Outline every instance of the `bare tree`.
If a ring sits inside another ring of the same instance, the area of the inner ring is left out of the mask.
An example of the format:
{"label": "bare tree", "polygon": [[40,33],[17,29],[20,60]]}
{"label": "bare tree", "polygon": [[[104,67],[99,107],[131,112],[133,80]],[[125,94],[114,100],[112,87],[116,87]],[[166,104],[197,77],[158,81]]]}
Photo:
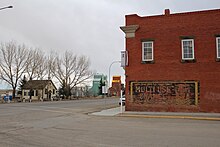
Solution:
{"label": "bare tree", "polygon": [[39,79],[44,77],[45,76],[44,74],[45,68],[46,70],[45,63],[45,57],[42,51],[38,49],[33,49],[35,50],[30,50],[29,63],[27,66],[26,71],[26,72],[28,76],[29,80],[35,79]]}
{"label": "bare tree", "polygon": [[19,80],[24,73],[28,64],[29,64],[28,60],[30,53],[29,55],[29,51],[24,44],[22,45],[18,45],[14,42],[9,42],[7,43],[1,43],[0,48],[0,75],[1,79],[8,83],[13,89],[13,99],[15,96],[15,94],[18,83]]}
{"label": "bare tree", "polygon": [[48,75],[47,68],[48,68],[47,63],[47,58],[45,57],[44,58],[40,58],[42,59],[38,62],[41,62],[39,63],[40,67],[39,65],[38,68],[36,70],[36,80],[42,80]]}
{"label": "bare tree", "polygon": [[45,77],[49,79],[51,79],[53,78],[53,74],[52,70],[55,70],[55,66],[56,54],[52,52],[47,56],[40,50],[39,49],[35,49],[30,51],[30,57],[29,61],[30,63],[27,67],[26,73],[28,74],[29,79],[34,79],[39,80],[45,79]]}
{"label": "bare tree", "polygon": [[77,58],[76,66],[76,70],[74,70],[74,72],[71,77],[72,77],[72,80],[70,80],[71,89],[76,86],[83,83],[90,78],[92,78],[90,77],[94,74],[93,73],[90,69],[90,60],[85,56],[81,56]]}
{"label": "bare tree", "polygon": [[47,76],[48,74],[48,78],[52,79],[54,75],[55,74],[53,74],[56,69],[56,64],[57,54],[53,52],[50,52],[50,53],[47,58],[45,63],[46,71],[45,69]]}
{"label": "bare tree", "polygon": [[65,83],[64,87],[70,87],[70,90],[74,88],[76,86],[83,83],[93,75],[92,71],[90,69],[90,62],[88,58],[84,56],[78,56],[73,54],[72,52],[66,51],[62,57],[61,58],[59,57],[56,58],[56,67],[54,71],[53,69],[53,73],[56,78],[60,83],[61,85],[64,83]]}

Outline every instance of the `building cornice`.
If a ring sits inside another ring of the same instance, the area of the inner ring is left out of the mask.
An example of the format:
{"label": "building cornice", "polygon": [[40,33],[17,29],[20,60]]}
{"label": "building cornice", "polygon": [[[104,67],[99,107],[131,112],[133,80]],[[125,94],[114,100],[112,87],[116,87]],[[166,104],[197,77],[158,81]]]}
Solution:
{"label": "building cornice", "polygon": [[135,33],[139,27],[139,25],[131,25],[127,26],[123,26],[119,28],[126,34],[126,38],[134,38],[135,37]]}

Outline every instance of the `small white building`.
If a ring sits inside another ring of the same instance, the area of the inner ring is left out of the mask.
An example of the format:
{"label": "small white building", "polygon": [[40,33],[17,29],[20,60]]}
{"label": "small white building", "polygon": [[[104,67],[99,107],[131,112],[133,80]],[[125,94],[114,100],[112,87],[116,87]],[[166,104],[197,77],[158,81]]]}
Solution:
{"label": "small white building", "polygon": [[56,96],[57,89],[52,80],[31,80],[26,83],[25,84],[22,89],[22,99],[25,100],[52,100],[52,98]]}

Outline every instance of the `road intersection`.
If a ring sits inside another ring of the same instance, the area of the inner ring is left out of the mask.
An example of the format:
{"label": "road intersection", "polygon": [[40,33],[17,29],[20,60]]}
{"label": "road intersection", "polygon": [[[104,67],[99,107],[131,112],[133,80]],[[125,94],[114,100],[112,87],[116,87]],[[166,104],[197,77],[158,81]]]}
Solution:
{"label": "road intersection", "polygon": [[[179,119],[144,117],[139,117],[148,115],[142,113],[138,118],[136,113],[130,113],[124,112],[121,116],[118,104],[118,99],[106,98],[108,99],[93,99],[69,101],[47,102],[25,103],[18,103],[4,104],[0,105],[0,136],[1,146],[20,147],[29,146],[27,147],[44,146],[50,147],[63,146],[70,147],[74,146],[91,147],[103,146],[112,147],[154,146],[178,146],[182,147],[189,146],[208,146],[217,147],[220,143],[219,137],[220,121],[199,120],[185,119]],[[127,115],[135,115],[135,117],[125,116]]]}

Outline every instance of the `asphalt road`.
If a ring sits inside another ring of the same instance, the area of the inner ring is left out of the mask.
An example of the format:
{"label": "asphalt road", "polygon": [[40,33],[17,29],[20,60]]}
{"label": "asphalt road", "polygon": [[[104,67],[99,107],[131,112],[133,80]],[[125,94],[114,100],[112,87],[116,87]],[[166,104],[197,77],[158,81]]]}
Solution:
{"label": "asphalt road", "polygon": [[0,146],[3,147],[79,147],[149,147],[198,147],[220,147],[220,121],[215,121],[190,120],[182,119],[161,119],[120,117],[116,116],[112,117],[96,116],[87,115],[87,113],[101,110],[108,107],[117,106],[118,99],[98,99],[96,100],[79,100],[69,101],[49,102],[27,103],[0,104]]}

